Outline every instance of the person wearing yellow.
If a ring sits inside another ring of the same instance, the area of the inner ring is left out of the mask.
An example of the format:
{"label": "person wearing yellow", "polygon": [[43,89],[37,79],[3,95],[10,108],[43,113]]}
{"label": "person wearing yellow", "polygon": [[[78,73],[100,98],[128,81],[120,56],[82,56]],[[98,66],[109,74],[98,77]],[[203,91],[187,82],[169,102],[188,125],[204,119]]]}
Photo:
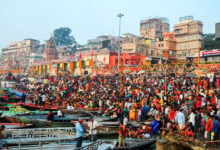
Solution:
{"label": "person wearing yellow", "polygon": [[135,108],[131,108],[133,109],[130,109],[129,116],[129,120],[135,120],[136,116],[135,118],[136,112]]}

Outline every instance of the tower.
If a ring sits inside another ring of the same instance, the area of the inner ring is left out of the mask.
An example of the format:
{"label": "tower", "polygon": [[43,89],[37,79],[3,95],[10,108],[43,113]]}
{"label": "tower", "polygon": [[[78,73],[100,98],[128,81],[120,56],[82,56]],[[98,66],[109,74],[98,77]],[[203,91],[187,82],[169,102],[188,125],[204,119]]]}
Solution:
{"label": "tower", "polygon": [[50,61],[58,58],[58,54],[55,43],[53,36],[50,37],[50,38],[46,43],[45,49],[43,55],[43,60],[46,61]]}

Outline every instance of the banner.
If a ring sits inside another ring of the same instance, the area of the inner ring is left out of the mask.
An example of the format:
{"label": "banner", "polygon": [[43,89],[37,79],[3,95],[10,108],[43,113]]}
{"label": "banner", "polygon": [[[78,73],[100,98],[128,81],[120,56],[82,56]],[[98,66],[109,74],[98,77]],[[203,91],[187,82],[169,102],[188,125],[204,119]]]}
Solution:
{"label": "banner", "polygon": [[42,72],[42,65],[40,65],[39,75],[40,74],[41,76]]}
{"label": "banner", "polygon": [[150,44],[151,46],[151,40],[145,40],[145,45],[149,46]]}
{"label": "banner", "polygon": [[169,52],[165,51],[164,56],[165,59],[168,59],[168,53]]}
{"label": "banner", "polygon": [[80,75],[82,75],[82,61],[77,62],[79,63],[79,65]]}
{"label": "banner", "polygon": [[64,61],[62,64],[62,69],[64,72],[65,65]]}
{"label": "banner", "polygon": [[89,60],[89,66],[93,66],[93,60],[91,60],[93,59]]}
{"label": "banner", "polygon": [[49,72],[51,76],[52,74],[52,65],[50,63],[48,69],[49,67]]}
{"label": "banner", "polygon": [[73,62],[69,62],[69,68],[72,76],[73,72]]}

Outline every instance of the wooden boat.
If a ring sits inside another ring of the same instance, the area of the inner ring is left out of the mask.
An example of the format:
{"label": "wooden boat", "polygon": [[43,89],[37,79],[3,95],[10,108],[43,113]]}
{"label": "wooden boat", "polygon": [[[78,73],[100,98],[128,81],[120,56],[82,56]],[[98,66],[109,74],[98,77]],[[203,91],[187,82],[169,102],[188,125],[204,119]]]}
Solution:
{"label": "wooden boat", "polygon": [[19,103],[15,104],[17,105],[21,105],[20,106],[25,108],[29,110],[50,110],[48,111],[52,110],[50,111],[55,111],[59,109],[62,109],[62,107],[57,106],[49,107],[37,106],[33,104]]}
{"label": "wooden boat", "polygon": [[[60,117],[59,117],[55,115],[54,116],[54,120],[53,118],[52,122],[70,122],[74,120],[78,120],[80,117],[80,119],[89,120],[89,117],[88,116],[76,115],[68,114],[64,114],[64,116]],[[47,121],[47,114],[24,114],[22,115],[16,115],[13,117],[20,118],[25,118],[31,120],[43,121]]]}
{"label": "wooden boat", "polygon": [[0,106],[0,110],[9,110],[9,107],[7,106]]}
{"label": "wooden boat", "polygon": [[141,150],[152,149],[156,149],[156,141],[160,138],[159,135],[155,135],[157,136],[154,136],[148,139],[125,139],[125,147],[118,147],[118,143],[117,143],[115,148],[113,149],[116,150]]}
{"label": "wooden boat", "polygon": [[16,129],[27,128],[32,127],[35,125],[30,123],[25,123],[18,119],[9,117],[0,117],[0,125],[6,125],[4,126],[8,129]]}
{"label": "wooden boat", "polygon": [[33,127],[33,124],[29,124],[17,123],[0,123],[0,125],[5,125],[6,129],[17,129],[28,128]]}

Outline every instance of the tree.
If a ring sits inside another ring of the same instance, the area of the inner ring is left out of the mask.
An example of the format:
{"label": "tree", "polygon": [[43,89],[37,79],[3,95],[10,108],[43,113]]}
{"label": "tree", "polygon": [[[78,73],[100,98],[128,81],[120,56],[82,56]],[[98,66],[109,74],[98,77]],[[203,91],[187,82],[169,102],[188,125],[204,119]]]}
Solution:
{"label": "tree", "polygon": [[202,44],[202,49],[209,50],[216,48],[215,47],[216,42],[215,39],[215,34],[210,33],[208,34],[204,34],[204,38]]}
{"label": "tree", "polygon": [[215,40],[215,49],[220,49],[220,38],[219,38]]}
{"label": "tree", "polygon": [[53,32],[54,38],[56,45],[57,46],[62,46],[73,45],[71,44],[76,43],[74,36],[70,35],[72,31],[70,28],[66,27],[61,27],[59,28],[54,30]]}

